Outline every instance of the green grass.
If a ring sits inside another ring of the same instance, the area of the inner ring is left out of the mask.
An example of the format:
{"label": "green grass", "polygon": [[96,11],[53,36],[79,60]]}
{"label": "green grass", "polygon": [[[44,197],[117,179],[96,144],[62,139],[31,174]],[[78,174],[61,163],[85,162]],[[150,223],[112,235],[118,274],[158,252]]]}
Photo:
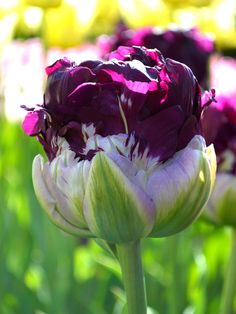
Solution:
{"label": "green grass", "polygon": [[[1,132],[0,141],[0,314],[120,314],[123,308],[124,296],[119,267],[116,261],[99,247],[94,241],[75,238],[62,232],[50,222],[35,198],[31,178],[31,167],[34,156],[43,151],[37,141],[24,135],[19,125],[0,120],[0,128]],[[230,242],[228,229],[217,229],[200,221],[176,236],[165,239],[148,239],[143,242],[143,259],[146,278],[148,305],[159,314],[214,314],[218,312],[223,276],[226,266]]]}

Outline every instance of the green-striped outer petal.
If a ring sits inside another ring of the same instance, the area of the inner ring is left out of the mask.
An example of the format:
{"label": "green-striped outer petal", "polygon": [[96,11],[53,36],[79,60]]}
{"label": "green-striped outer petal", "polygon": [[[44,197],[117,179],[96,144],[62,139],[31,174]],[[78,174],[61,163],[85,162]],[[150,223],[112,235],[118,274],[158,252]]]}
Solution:
{"label": "green-striped outer petal", "polygon": [[147,185],[147,191],[154,201],[156,206],[156,221],[150,237],[161,237],[170,235],[178,232],[184,229],[196,219],[200,213],[202,208],[208,199],[212,188],[212,181],[214,177],[213,172],[215,168],[215,155],[213,146],[206,149],[204,139],[200,136],[195,136],[193,140],[189,143],[187,147],[175,154],[173,158],[164,163],[150,178]]}
{"label": "green-striped outer petal", "polygon": [[215,224],[232,226],[236,229],[236,177],[229,173],[220,172],[217,173],[215,186],[212,194],[206,206],[203,216],[208,219]]}
{"label": "green-striped outer petal", "polygon": [[51,193],[57,202],[57,208],[58,210],[64,218],[73,224],[83,229],[87,227],[83,214],[83,202],[85,191],[85,186],[86,178],[84,181],[84,172],[88,175],[90,165],[89,161],[79,161],[73,157],[76,155],[70,150],[65,150],[50,163],[45,163],[43,171],[45,174],[45,180]]}
{"label": "green-striped outer petal", "polygon": [[90,229],[98,238],[101,238],[111,243],[118,243],[134,241],[148,235],[152,228],[155,218],[154,204],[148,195],[139,187],[130,181],[117,165],[107,156],[102,151],[93,158],[89,174],[85,198],[85,218]]}
{"label": "green-striped outer petal", "polygon": [[41,155],[37,155],[34,159],[32,169],[32,177],[35,193],[42,207],[45,211],[53,223],[66,232],[75,235],[83,237],[89,237],[93,236],[91,232],[87,229],[80,228],[74,225],[67,220],[65,218],[58,209],[65,203],[59,204],[57,198],[51,193],[53,188],[56,188],[48,185],[52,181],[50,171],[45,171],[45,165],[43,157]]}

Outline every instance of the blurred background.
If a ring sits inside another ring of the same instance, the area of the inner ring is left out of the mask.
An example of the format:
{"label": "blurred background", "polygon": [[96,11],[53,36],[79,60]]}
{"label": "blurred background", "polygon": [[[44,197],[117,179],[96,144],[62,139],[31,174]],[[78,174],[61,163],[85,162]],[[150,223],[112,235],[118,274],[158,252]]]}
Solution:
{"label": "blurred background", "polygon": [[[184,1],[170,0],[28,0],[0,0],[0,198],[0,314],[121,314],[124,304],[124,294],[119,266],[113,257],[106,253],[92,240],[78,239],[64,233],[51,224],[35,198],[31,178],[31,167],[34,156],[43,151],[35,139],[28,138],[21,129],[21,122],[25,112],[20,106],[32,107],[42,103],[45,78],[44,68],[58,59],[65,56],[77,62],[87,59],[107,58],[107,54],[121,44],[137,44],[155,46],[152,40],[148,41],[145,34],[159,36],[169,31],[168,36],[161,37],[163,53],[178,52],[183,46],[190,56],[189,64],[196,68],[196,74],[203,88],[214,88],[222,94],[236,95],[236,0],[188,0]],[[147,295],[150,314],[214,314],[218,312],[224,274],[226,269],[230,247],[230,229],[211,225],[201,218],[185,231],[175,236],[164,239],[148,239],[143,242],[143,259],[146,276]],[[166,41],[172,42],[170,34],[177,34],[177,46],[165,46]],[[194,40],[201,51],[196,50],[189,42],[189,38]],[[197,73],[202,59],[204,68],[203,73]],[[236,314],[236,297],[233,308]]]}

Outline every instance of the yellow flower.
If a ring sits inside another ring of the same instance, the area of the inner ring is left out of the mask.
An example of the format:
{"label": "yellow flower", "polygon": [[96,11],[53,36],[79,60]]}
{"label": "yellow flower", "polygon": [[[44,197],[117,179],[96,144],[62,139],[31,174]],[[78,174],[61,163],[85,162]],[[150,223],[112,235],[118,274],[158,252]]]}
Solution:
{"label": "yellow flower", "polygon": [[88,33],[93,22],[95,15],[96,4],[96,0],[87,0],[86,2],[82,0],[64,0],[60,7],[48,9],[45,13],[45,16],[43,28],[43,35],[45,42],[47,46],[52,46],[69,47],[78,45],[85,37]]}
{"label": "yellow flower", "polygon": [[160,0],[155,1],[149,0],[119,0],[120,6],[121,14],[128,26],[133,27],[137,27],[154,25],[159,26],[166,26],[170,22],[169,15],[170,15],[168,7]]}
{"label": "yellow flower", "polygon": [[216,40],[216,44],[218,48],[236,48],[236,29],[235,24],[236,4],[235,0],[215,0],[212,5],[206,8],[196,9],[192,9],[192,11],[186,11],[192,15],[192,23],[199,26],[199,27],[203,32],[212,33]]}
{"label": "yellow flower", "polygon": [[109,33],[114,31],[115,26],[118,22],[120,17],[119,14],[119,9],[118,2],[117,0],[113,0],[111,5],[111,1],[107,0],[96,0],[96,9],[94,13],[95,14],[90,32],[90,34],[94,37],[99,35],[103,33]]}

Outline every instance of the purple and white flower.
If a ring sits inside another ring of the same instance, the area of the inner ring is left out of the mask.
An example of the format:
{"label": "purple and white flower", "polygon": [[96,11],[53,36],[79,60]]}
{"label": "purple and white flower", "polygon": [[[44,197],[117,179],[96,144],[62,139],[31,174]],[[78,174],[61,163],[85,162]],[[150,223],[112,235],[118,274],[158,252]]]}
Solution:
{"label": "purple and white flower", "polygon": [[110,55],[109,61],[86,61],[77,65],[65,59],[59,60],[47,69],[48,78],[43,105],[30,110],[23,123],[23,128],[26,134],[37,137],[42,144],[49,160],[45,162],[42,156],[36,156],[33,165],[33,180],[35,191],[42,205],[54,223],[68,232],[79,235],[97,237],[112,243],[119,243],[133,241],[147,236],[156,237],[169,235],[184,229],[197,217],[208,198],[214,181],[215,158],[213,146],[207,148],[202,133],[201,120],[203,107],[199,85],[191,70],[185,65],[170,59],[165,59],[158,50],[135,47],[120,47]]}

